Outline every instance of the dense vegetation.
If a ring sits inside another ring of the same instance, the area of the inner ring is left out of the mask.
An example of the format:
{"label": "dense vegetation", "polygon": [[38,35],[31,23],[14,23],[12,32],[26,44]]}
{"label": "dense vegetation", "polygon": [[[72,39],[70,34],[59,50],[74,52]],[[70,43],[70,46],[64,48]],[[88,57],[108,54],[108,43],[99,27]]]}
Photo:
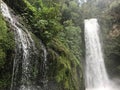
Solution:
{"label": "dense vegetation", "polygon": [[[111,76],[113,75],[118,76],[120,75],[120,20],[120,2],[117,0],[88,0],[85,4],[84,2],[83,4],[84,0],[79,3],[78,0],[4,0],[9,6],[11,8],[16,12],[14,13],[18,15],[23,18],[23,22],[30,31],[34,34],[36,38],[42,40],[46,47],[48,52],[48,74],[47,74],[49,86],[52,90],[57,87],[57,90],[84,90],[84,85],[83,74],[82,65],[84,61],[84,28],[83,21],[84,19],[93,18],[98,18],[101,28],[103,35],[104,42],[103,43],[105,55],[106,64],[108,68],[108,71]],[[5,88],[10,86],[11,75],[12,73],[12,66],[14,55],[14,36],[12,32],[12,29],[9,24],[4,21],[2,16],[0,13],[0,69],[0,88]],[[55,85],[52,88],[51,85]]]}
{"label": "dense vegetation", "polygon": [[[106,17],[102,17],[102,19],[104,23],[104,27],[102,27],[104,31],[102,31],[104,34],[103,33],[104,37],[104,42],[103,42],[105,47],[104,48],[105,52],[104,50],[105,54],[106,62],[108,69],[108,71],[112,78],[113,77],[119,77],[120,73],[120,67],[119,69],[120,65],[120,11],[119,13],[120,9],[120,1],[116,1],[118,0],[114,1],[110,4],[110,10],[106,13],[107,15],[107,19]],[[106,19],[106,23],[105,25],[105,21]]]}
{"label": "dense vegetation", "polygon": [[[14,55],[14,45],[15,47],[14,42],[13,32],[9,30],[5,21],[4,21],[2,16],[1,15],[0,13],[0,89],[2,88],[6,88],[6,86],[10,85],[10,81],[12,73],[12,67],[13,61],[14,57],[13,59]],[[8,67],[9,65],[9,69]]]}
{"label": "dense vegetation", "polygon": [[111,78],[112,77],[119,77],[120,73],[120,45],[119,47],[120,43],[120,1],[118,0],[96,0],[96,2],[93,0],[89,0],[88,2],[84,4],[81,8],[83,18],[98,18],[101,28],[101,30],[102,36],[101,36],[103,40],[103,45],[105,57],[106,66],[108,70],[108,72]]}
{"label": "dense vegetation", "polygon": [[[81,30],[79,21],[77,17],[79,17],[79,7],[77,1],[54,1],[44,0],[46,1],[38,0],[34,1],[30,0],[26,1],[28,0],[15,1],[11,3],[9,0],[5,0],[8,4],[17,14],[21,15],[21,16],[26,23],[26,25],[27,27],[31,27],[31,31],[37,36],[37,38],[41,39],[44,44],[46,45],[48,52],[48,59],[49,71],[47,75],[48,75],[48,84],[51,89],[54,89],[54,87],[59,86],[56,88],[59,88],[61,90],[77,90],[84,87],[82,84],[83,80],[82,72],[81,63],[80,59],[82,58],[82,49],[80,49],[81,43],[82,45],[81,34]],[[51,86],[52,82],[54,84],[55,84],[52,88]],[[78,40],[77,37],[77,36],[79,36]],[[74,39],[75,37],[76,39],[76,40]],[[78,84],[81,83],[81,85]]]}

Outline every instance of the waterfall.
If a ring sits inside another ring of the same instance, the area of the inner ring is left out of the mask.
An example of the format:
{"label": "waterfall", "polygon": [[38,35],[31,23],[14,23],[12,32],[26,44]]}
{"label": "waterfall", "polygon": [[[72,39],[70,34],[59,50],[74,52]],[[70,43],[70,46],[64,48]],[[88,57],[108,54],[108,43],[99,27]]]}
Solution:
{"label": "waterfall", "polygon": [[[0,3],[1,4],[0,8],[1,6],[1,11],[3,15],[10,24],[12,27],[13,29],[14,27],[15,41],[16,45],[15,56],[13,67],[13,72],[12,79],[11,90],[40,90],[42,89],[38,86],[36,86],[36,81],[37,73],[39,72],[38,68],[39,65],[37,63],[39,62],[38,57],[38,51],[35,46],[35,44],[31,36],[31,35],[25,27],[19,23],[17,19],[15,18],[13,14],[11,14],[7,5],[2,1]],[[44,69],[39,73],[42,73],[41,78],[42,76],[42,82],[43,82],[47,81],[46,77],[46,71],[47,53],[46,48],[42,45],[43,52],[44,56],[43,54],[43,60],[41,62],[42,66],[41,64],[41,69]],[[46,87],[47,83],[46,85],[47,82],[42,84]]]}
{"label": "waterfall", "polygon": [[85,36],[86,52],[86,59],[85,74],[85,80],[86,90],[112,90],[109,87],[110,80],[109,80],[105,67],[103,55],[102,51],[101,46],[99,35],[99,31],[100,29],[97,19],[93,18],[94,19],[87,19],[84,21],[85,25]]}
{"label": "waterfall", "polygon": [[41,82],[43,86],[42,86],[44,90],[48,90],[47,83],[48,81],[46,75],[47,77],[47,51],[44,45],[41,45],[43,50],[43,56],[44,60],[41,61],[41,65],[40,70],[41,68],[40,72],[42,77],[41,78],[40,82]]}

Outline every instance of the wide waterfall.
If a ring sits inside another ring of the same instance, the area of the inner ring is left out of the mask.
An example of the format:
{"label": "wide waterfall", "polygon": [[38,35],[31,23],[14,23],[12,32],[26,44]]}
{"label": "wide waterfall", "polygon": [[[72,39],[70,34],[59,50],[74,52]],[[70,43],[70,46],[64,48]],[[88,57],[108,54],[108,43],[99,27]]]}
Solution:
{"label": "wide waterfall", "polygon": [[[46,79],[46,69],[47,53],[46,49],[42,44],[42,47],[40,47],[44,50],[42,50],[44,55],[43,56],[43,60],[40,62],[42,63],[41,68],[39,68],[38,62],[39,62],[37,55],[38,57],[38,51],[35,46],[35,44],[31,36],[31,35],[25,27],[19,23],[17,19],[12,15],[11,14],[7,5],[2,1],[1,2],[1,11],[3,15],[11,25],[14,29],[15,37],[16,47],[15,54],[15,58],[13,66],[13,72],[12,79],[11,90],[41,90],[40,86],[35,84],[37,83],[36,82],[38,78],[36,78],[40,75],[37,76],[37,72],[42,73],[41,78],[43,80],[39,81],[42,82],[44,87],[46,87],[46,83],[44,82],[48,81]],[[44,69],[40,71],[39,69],[40,69]]]}
{"label": "wide waterfall", "polygon": [[85,25],[85,36],[86,52],[86,61],[85,65],[86,63],[85,70],[85,78],[86,90],[111,90],[109,86],[110,82],[110,81],[107,74],[105,66],[104,61],[101,45],[99,35],[100,29],[97,19],[93,18],[94,19],[87,19],[84,21]]}

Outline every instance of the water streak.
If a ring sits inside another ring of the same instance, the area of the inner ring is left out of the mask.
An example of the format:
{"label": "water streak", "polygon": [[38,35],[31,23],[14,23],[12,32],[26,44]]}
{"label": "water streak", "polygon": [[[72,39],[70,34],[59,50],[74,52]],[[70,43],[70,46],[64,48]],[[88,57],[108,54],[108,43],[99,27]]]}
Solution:
{"label": "water streak", "polygon": [[85,78],[86,90],[110,90],[109,86],[110,82],[110,81],[107,74],[105,67],[103,55],[100,42],[99,33],[100,28],[98,23],[97,19],[93,19],[95,18],[91,19],[88,19],[84,21],[85,25],[85,35],[86,51],[86,60],[85,75],[86,75]]}
{"label": "water streak", "polygon": [[43,58],[44,58],[41,62],[41,72],[40,70],[41,74],[42,78],[41,76],[41,82],[43,86],[42,86],[44,90],[48,90],[48,86],[47,85],[48,81],[46,75],[47,77],[47,51],[44,45],[42,45],[43,53]]}
{"label": "water streak", "polygon": [[37,59],[35,55],[37,54],[37,49],[35,47],[34,41],[33,41],[29,32],[16,20],[11,15],[8,7],[5,3],[1,1],[1,11],[3,15],[11,25],[14,29],[15,34],[16,50],[15,58],[13,66],[13,74],[12,79],[11,90],[36,90],[33,85],[34,85],[34,73],[35,63],[37,60],[35,59]]}

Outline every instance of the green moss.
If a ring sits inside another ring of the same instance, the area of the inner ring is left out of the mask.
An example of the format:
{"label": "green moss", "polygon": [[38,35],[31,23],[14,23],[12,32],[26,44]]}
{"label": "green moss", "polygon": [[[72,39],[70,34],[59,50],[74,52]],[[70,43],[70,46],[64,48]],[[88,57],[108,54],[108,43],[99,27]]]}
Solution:
{"label": "green moss", "polygon": [[58,60],[57,64],[58,62],[57,68],[58,66],[58,75],[56,77],[57,82],[60,82],[66,78],[64,77],[68,77],[69,72],[71,69],[70,62],[63,56],[62,58],[61,55],[58,59]]}
{"label": "green moss", "polygon": [[41,44],[41,42],[39,38],[38,38],[31,32],[32,39],[34,40],[35,45],[37,48],[37,50],[40,50],[41,48],[40,42]]}
{"label": "green moss", "polygon": [[5,50],[3,42],[6,41],[3,39],[6,39],[7,35],[7,29],[6,24],[3,20],[2,16],[0,14],[0,68],[4,66],[5,62],[5,55],[6,57],[5,53],[4,48]]}
{"label": "green moss", "polygon": [[8,27],[1,14],[0,15],[0,73],[1,71],[0,76],[0,89],[2,89],[8,87],[10,85],[11,77],[12,73],[11,75],[12,71],[12,67],[13,55],[15,45],[13,32],[8,29]]}
{"label": "green moss", "polygon": [[4,59],[5,61],[5,51],[4,53],[2,49],[0,49],[0,67],[2,68],[4,66],[5,62]]}
{"label": "green moss", "polygon": [[33,12],[36,12],[36,8],[33,7],[28,1],[29,0],[23,0],[25,4],[26,4],[28,9]]}
{"label": "green moss", "polygon": [[[53,79],[60,85],[61,85],[62,88],[63,86],[63,90],[77,90],[79,89],[79,85],[80,81],[78,80],[81,80],[81,74],[79,77],[78,72],[82,74],[81,67],[80,67],[81,65],[79,61],[69,49],[61,42],[60,41],[59,39],[55,38],[50,44],[49,42],[48,49],[49,47],[48,53],[49,51],[49,57],[48,55],[50,65],[49,66],[50,72],[48,73],[49,75],[49,79]],[[78,68],[79,70],[79,71],[77,70]]]}
{"label": "green moss", "polygon": [[[66,25],[63,29],[63,25],[61,25],[61,23],[64,24],[64,21],[61,20],[62,17],[61,16],[62,12],[60,11],[59,4],[53,2],[49,2],[51,3],[51,6],[48,7],[44,5],[39,5],[43,8],[37,8],[33,6],[33,3],[29,4],[31,3],[27,2],[31,0],[13,0],[12,4],[9,0],[6,0],[11,7],[16,11],[21,14],[26,21],[27,25],[29,22],[29,24],[32,28],[34,33],[38,36],[37,37],[41,38],[46,45],[48,50],[49,55],[48,56],[48,63],[49,67],[48,74],[47,73],[49,81],[53,81],[52,80],[58,83],[58,84],[62,89],[63,90],[79,90],[80,88],[81,79],[82,75],[81,64],[79,60],[80,54],[81,56],[81,50],[79,54],[79,44],[78,37],[75,37],[76,40],[74,40],[74,36],[77,35],[79,35],[81,31],[80,32],[80,27],[76,27],[75,25],[67,26]],[[64,37],[61,39],[65,39],[64,41],[62,42],[60,37],[62,37],[61,35],[59,38],[56,37],[58,33],[58,31],[60,31],[65,28],[66,31],[67,29],[67,32],[62,32],[67,34],[64,35],[67,35],[67,39]],[[32,35],[32,37],[38,50],[41,52],[41,46],[39,42],[40,42],[38,38],[36,38],[36,36]],[[73,12],[71,15],[77,17],[80,15]],[[73,5],[71,4],[75,2],[71,2],[70,5],[74,7],[72,8],[75,9],[77,4]],[[77,23],[77,19],[76,18],[72,20]],[[36,12],[36,9],[42,9],[37,11],[39,11],[40,12]],[[75,45],[72,44],[77,44],[77,48]],[[64,42],[66,39],[67,41],[68,42]],[[46,1],[44,1],[47,3],[50,3]],[[75,11],[73,10],[71,9],[71,11]],[[74,51],[70,50],[73,49]],[[38,56],[41,57],[41,55]],[[39,1],[42,2],[41,0]],[[69,12],[68,15],[70,14]],[[47,24],[46,22],[47,20]],[[77,33],[79,34],[76,34]],[[74,41],[76,42],[73,42]]]}

